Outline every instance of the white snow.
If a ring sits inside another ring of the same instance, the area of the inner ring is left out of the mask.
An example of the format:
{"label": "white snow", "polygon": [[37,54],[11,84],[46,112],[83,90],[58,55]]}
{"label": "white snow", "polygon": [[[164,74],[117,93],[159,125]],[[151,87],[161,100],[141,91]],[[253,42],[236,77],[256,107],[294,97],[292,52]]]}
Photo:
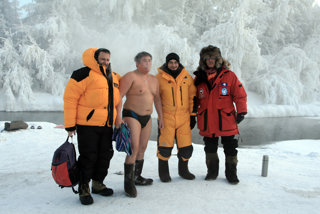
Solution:
{"label": "white snow", "polygon": [[[54,123],[40,122],[28,122],[29,126],[33,125],[37,126],[41,125],[44,129],[31,129],[0,133],[0,214],[41,213],[153,213],[230,213],[245,214],[249,213],[270,214],[282,213],[298,214],[303,213],[314,214],[319,213],[320,205],[320,169],[320,140],[304,140],[279,142],[269,145],[238,149],[238,176],[241,182],[237,185],[231,185],[227,183],[224,174],[224,157],[222,148],[219,148],[220,164],[220,174],[216,181],[205,181],[206,167],[203,146],[194,144],[194,152],[189,165],[190,171],[196,175],[196,179],[192,181],[184,180],[177,175],[177,159],[174,154],[169,161],[172,183],[161,183],[158,177],[156,150],[156,142],[150,141],[145,156],[143,175],[154,179],[153,185],[146,187],[137,187],[138,193],[137,198],[129,198],[124,194],[123,185],[123,175],[117,175],[123,173],[124,153],[115,152],[105,184],[114,189],[114,195],[110,197],[104,197],[93,194],[94,204],[90,206],[82,206],[77,197],[70,188],[59,189],[52,178],[50,169],[53,153],[58,146],[64,142],[67,136],[65,130],[56,128]],[[269,169],[267,177],[261,177],[262,155],[269,155]],[[0,122],[2,128],[5,122]],[[76,138],[73,142],[77,145]]]}

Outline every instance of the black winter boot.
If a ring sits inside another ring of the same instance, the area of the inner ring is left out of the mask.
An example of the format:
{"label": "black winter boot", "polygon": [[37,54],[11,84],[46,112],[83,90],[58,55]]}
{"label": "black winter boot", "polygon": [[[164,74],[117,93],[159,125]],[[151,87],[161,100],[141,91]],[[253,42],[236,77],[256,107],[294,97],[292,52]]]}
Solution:
{"label": "black winter boot", "polygon": [[230,184],[238,184],[239,182],[239,180],[237,176],[237,165],[238,159],[237,161],[237,156],[226,156],[226,160],[225,165],[226,165],[225,174],[227,179]]}
{"label": "black winter boot", "polygon": [[153,179],[147,178],[142,177],[141,175],[143,167],[144,160],[143,159],[141,160],[136,160],[135,165],[135,185],[143,185],[141,186],[150,185],[153,183]]}
{"label": "black winter boot", "polygon": [[107,188],[103,183],[98,181],[92,180],[92,193],[97,194],[99,194],[103,196],[111,196],[113,194],[113,190],[111,188]]}
{"label": "black winter boot", "polygon": [[179,176],[180,176],[185,179],[190,180],[196,179],[195,178],[195,176],[191,173],[189,172],[188,165],[188,159],[187,161],[183,161],[182,158],[179,158],[178,168],[178,172]]}
{"label": "black winter boot", "polygon": [[79,184],[79,190],[78,188],[79,193],[79,197],[81,204],[86,205],[94,204],[92,203],[94,202],[92,197],[93,196],[91,196],[89,187],[88,183],[83,183],[85,184]]}
{"label": "black winter boot", "polygon": [[125,173],[124,178],[124,188],[127,195],[127,196],[131,197],[135,197],[137,196],[137,192],[134,181],[134,164],[124,164],[124,169]]}
{"label": "black winter boot", "polygon": [[216,153],[206,153],[206,161],[207,169],[207,174],[205,178],[205,180],[215,180],[217,178],[219,171],[219,161],[218,154]]}
{"label": "black winter boot", "polygon": [[170,173],[169,175],[169,170],[168,161],[166,161],[159,159],[158,169],[160,180],[163,182],[170,182],[171,180]]}

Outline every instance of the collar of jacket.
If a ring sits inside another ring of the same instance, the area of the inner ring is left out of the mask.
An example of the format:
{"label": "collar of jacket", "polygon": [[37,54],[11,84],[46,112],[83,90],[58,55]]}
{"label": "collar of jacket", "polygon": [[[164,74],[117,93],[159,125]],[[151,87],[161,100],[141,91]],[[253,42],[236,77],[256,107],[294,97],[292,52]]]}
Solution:
{"label": "collar of jacket", "polygon": [[[195,86],[197,86],[201,84],[202,83],[206,83],[209,89],[210,84],[208,80],[207,75],[205,71],[201,69],[199,69],[193,73],[196,76],[195,81]],[[230,70],[225,68],[223,69],[219,69],[217,72],[216,79],[214,83],[212,84],[218,83],[216,82],[220,81],[222,75],[230,71]]]}
{"label": "collar of jacket", "polygon": [[180,71],[178,71],[179,73],[175,79],[170,73],[168,73],[165,65],[164,63],[164,65],[158,68],[159,75],[160,74],[161,74],[163,78],[168,79],[166,80],[176,81],[176,82],[180,81],[181,77],[184,77],[185,76],[185,72],[187,72],[183,66],[179,66]]}

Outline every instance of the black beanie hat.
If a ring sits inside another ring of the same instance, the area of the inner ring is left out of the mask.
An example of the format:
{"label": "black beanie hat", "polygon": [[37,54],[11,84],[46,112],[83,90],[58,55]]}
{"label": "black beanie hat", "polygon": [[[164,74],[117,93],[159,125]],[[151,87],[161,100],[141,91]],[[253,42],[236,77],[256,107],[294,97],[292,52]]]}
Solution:
{"label": "black beanie hat", "polygon": [[179,63],[180,63],[180,59],[178,55],[175,53],[171,53],[167,55],[166,58],[166,63],[167,65],[169,61],[173,59],[177,61]]}

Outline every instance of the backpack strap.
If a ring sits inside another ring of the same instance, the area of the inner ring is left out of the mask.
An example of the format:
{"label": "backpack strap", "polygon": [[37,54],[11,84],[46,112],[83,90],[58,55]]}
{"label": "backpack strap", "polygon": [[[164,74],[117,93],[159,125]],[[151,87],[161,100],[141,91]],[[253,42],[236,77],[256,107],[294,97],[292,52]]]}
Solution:
{"label": "backpack strap", "polygon": [[73,186],[72,185],[72,189],[75,194],[78,194],[79,192],[75,190]]}

